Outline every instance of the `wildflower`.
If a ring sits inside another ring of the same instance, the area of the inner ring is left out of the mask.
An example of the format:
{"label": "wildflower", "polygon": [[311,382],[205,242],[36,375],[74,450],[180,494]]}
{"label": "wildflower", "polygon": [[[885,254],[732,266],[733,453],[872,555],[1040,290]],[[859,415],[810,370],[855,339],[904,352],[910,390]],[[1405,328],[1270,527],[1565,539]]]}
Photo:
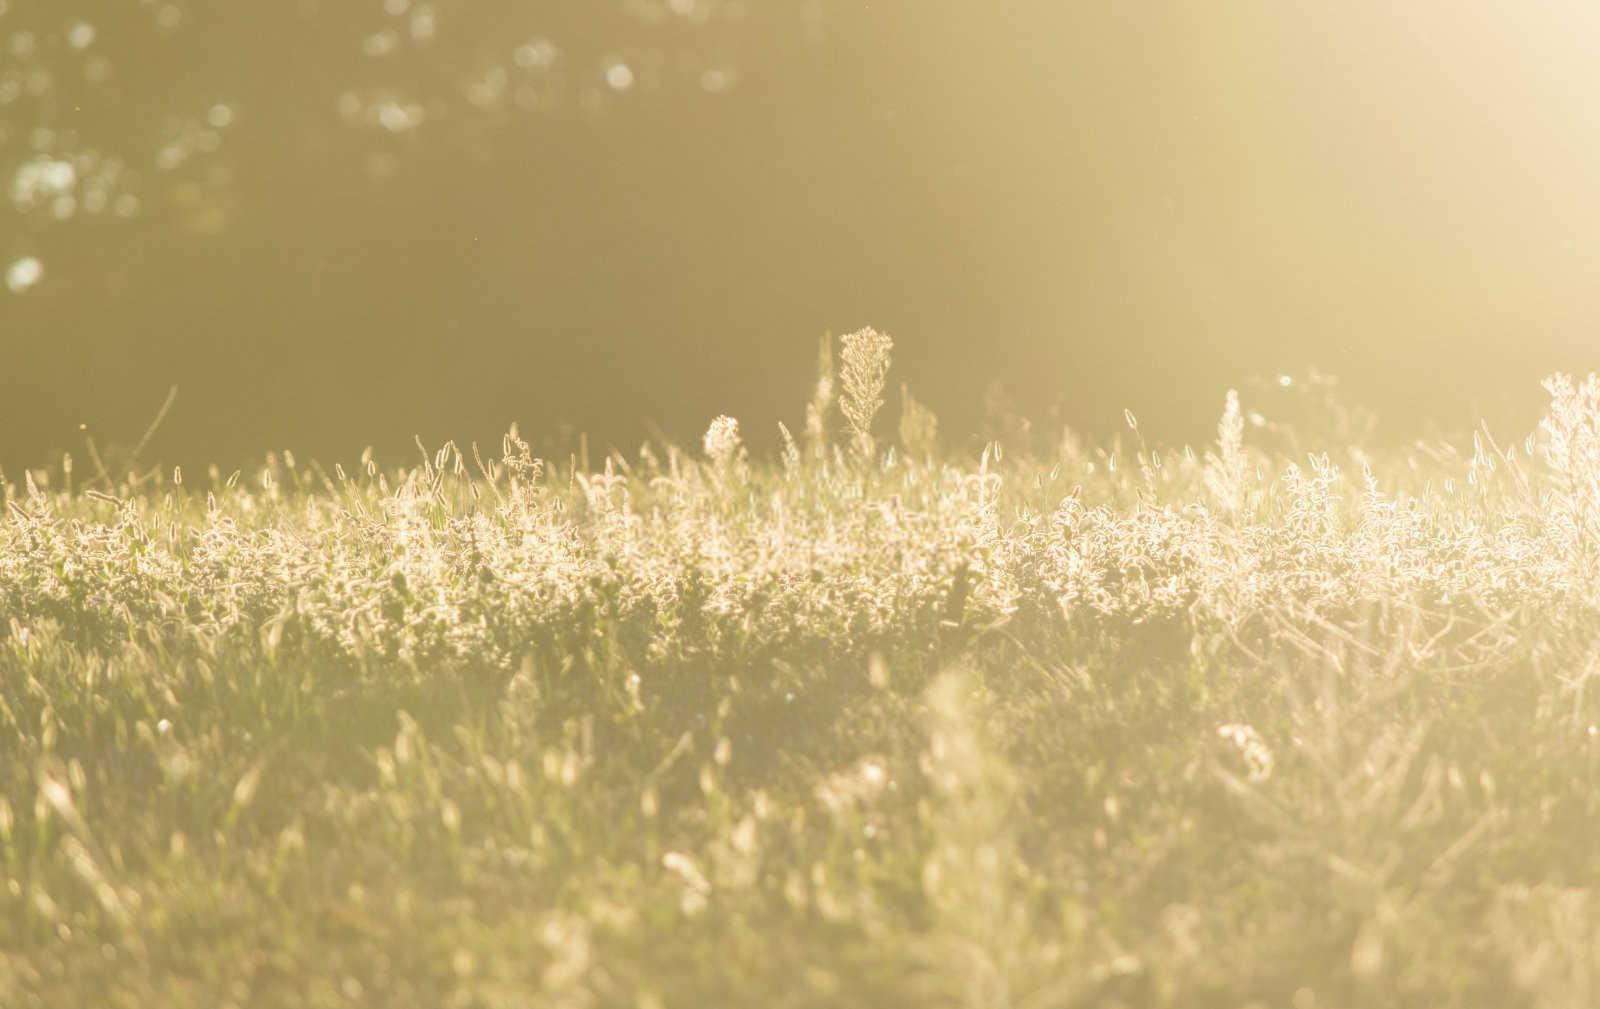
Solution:
{"label": "wildflower", "polygon": [[1249,780],[1259,782],[1269,778],[1274,768],[1274,756],[1255,729],[1247,724],[1231,723],[1220,726],[1217,730],[1218,736],[1230,742],[1236,747],[1248,770]]}
{"label": "wildflower", "polygon": [[725,415],[720,415],[712,421],[703,438],[703,446],[705,454],[719,471],[724,471],[737,459],[742,449],[742,445],[738,422],[735,418]]}

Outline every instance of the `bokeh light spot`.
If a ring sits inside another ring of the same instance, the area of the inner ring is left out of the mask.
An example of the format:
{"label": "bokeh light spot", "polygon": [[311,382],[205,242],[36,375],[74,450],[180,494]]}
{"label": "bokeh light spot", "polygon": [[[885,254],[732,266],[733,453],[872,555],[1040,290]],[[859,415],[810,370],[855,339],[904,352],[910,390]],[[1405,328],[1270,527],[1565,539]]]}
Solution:
{"label": "bokeh light spot", "polygon": [[13,262],[7,270],[5,279],[7,288],[14,293],[21,294],[33,287],[42,279],[44,271],[42,262],[38,258],[31,256],[25,256]]}
{"label": "bokeh light spot", "polygon": [[614,90],[620,92],[626,91],[632,88],[635,82],[635,76],[633,70],[625,63],[617,62],[608,67],[605,73],[606,82]]}

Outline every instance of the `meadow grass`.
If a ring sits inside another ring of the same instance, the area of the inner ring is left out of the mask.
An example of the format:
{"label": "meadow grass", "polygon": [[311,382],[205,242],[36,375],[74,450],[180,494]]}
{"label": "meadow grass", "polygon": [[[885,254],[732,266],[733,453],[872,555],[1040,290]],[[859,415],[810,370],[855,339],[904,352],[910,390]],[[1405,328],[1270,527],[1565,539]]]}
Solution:
{"label": "meadow grass", "polygon": [[1600,384],[1552,378],[1549,414],[1528,439],[1370,449],[1325,410],[1285,426],[1228,394],[1216,443],[1203,451],[1150,448],[1130,414],[1128,434],[1099,446],[1027,433],[966,453],[940,448],[933,415],[902,393],[899,433],[883,414],[889,343],[877,333],[845,341],[838,377],[829,362],[800,428],[772,459],[752,459],[732,418],[718,418],[694,452],[658,445],[593,469],[538,459],[513,431],[493,458],[448,444],[401,466],[318,467],[279,453],[248,474],[88,474],[70,464],[0,479],[0,1005],[22,1007],[1018,1007],[1590,1007],[1600,1002],[1600,694],[1588,685],[1600,662]]}

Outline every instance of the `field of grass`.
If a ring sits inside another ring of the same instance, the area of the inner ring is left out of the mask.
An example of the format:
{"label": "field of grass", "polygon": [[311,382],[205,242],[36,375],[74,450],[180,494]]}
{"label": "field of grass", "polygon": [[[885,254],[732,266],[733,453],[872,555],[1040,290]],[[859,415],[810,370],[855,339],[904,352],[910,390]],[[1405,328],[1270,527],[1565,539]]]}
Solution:
{"label": "field of grass", "polygon": [[1600,998],[1600,637],[1600,385],[1552,378],[1549,414],[1531,436],[1365,449],[1334,416],[1289,427],[1229,395],[1215,445],[1192,451],[1148,446],[1137,425],[1103,446],[1016,425],[980,453],[941,448],[929,413],[887,389],[888,344],[855,335],[778,453],[754,459],[730,419],[714,421],[703,444],[582,463],[535,458],[513,431],[497,454],[444,445],[399,465],[316,466],[282,453],[247,473],[112,475],[81,460],[0,481],[0,1007],[900,1007],[1593,1007]]}

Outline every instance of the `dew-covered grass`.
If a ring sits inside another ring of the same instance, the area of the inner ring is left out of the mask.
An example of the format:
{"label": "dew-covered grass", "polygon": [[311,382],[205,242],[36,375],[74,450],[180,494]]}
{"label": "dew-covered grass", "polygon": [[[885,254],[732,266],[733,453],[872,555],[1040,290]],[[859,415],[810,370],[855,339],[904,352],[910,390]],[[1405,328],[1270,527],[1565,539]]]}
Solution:
{"label": "dew-covered grass", "polygon": [[970,452],[940,446],[928,411],[885,391],[886,342],[861,339],[824,375],[806,416],[773,456],[751,455],[730,418],[689,449],[658,446],[590,466],[536,459],[514,432],[496,452],[430,446],[408,463],[319,467],[280,453],[249,473],[108,473],[82,460],[0,481],[0,1005],[22,1007],[984,1006],[1585,1007],[1600,1001],[1600,696],[1589,685],[1600,661],[1600,385],[1552,379],[1549,416],[1525,441],[1488,434],[1383,451],[1262,420],[1230,395],[1214,446],[1154,448],[1137,428],[1101,446],[1033,433]]}

